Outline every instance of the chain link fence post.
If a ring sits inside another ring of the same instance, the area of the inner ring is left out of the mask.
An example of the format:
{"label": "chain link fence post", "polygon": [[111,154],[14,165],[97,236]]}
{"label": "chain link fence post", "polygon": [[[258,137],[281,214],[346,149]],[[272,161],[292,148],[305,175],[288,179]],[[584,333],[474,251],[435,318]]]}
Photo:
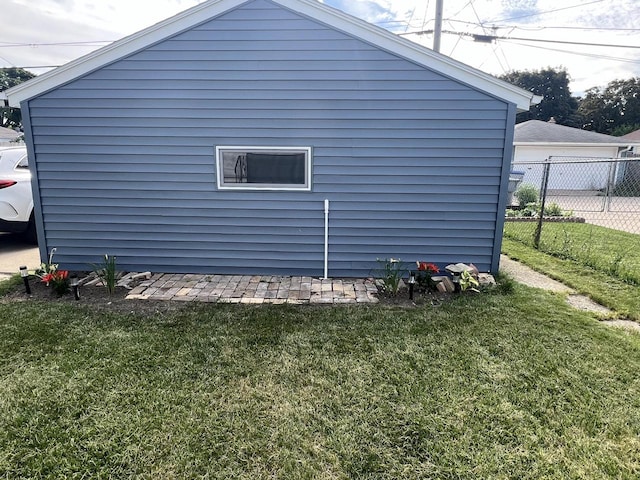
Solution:
{"label": "chain link fence post", "polygon": [[605,194],[605,203],[603,207],[603,212],[609,212],[611,209],[611,198],[613,195],[615,190],[616,174],[618,163],[612,161],[609,166],[609,170]]}
{"label": "chain link fence post", "polygon": [[544,216],[545,204],[546,200],[549,177],[550,165],[551,167],[550,159],[547,159],[544,164],[544,167],[542,179],[542,183],[540,193],[540,211],[538,216],[538,220],[534,235],[533,243],[535,248],[539,249],[540,240],[542,232]]}

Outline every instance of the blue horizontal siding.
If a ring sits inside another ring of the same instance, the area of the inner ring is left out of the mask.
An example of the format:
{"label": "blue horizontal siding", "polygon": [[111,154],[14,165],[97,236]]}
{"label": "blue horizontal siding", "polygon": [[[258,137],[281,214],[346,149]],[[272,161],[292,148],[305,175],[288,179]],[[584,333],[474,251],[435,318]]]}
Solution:
{"label": "blue horizontal siding", "polygon": [[[399,149],[406,148],[406,140],[420,139],[420,130],[400,129],[389,128],[389,134],[395,134],[393,139],[380,139],[375,136],[376,127],[364,128],[360,130],[345,128],[335,128],[319,129],[310,127],[308,128],[289,128],[288,131],[292,134],[306,135],[309,139],[349,139],[353,147],[364,147],[364,144],[353,143],[354,139],[350,135],[358,135],[358,141],[371,145],[368,141],[374,139],[388,142],[387,146]],[[156,130],[155,136],[136,136],[134,131],[126,134],[119,133],[117,128],[112,135],[118,135],[120,145],[181,145],[185,143],[185,139],[189,139],[191,145],[200,145],[210,147],[211,140],[206,137],[207,133],[213,133],[208,129],[202,129],[203,134],[197,136],[197,132],[191,131],[186,135],[175,137],[167,137],[166,134],[180,135],[180,132]],[[106,135],[91,135],[81,136],[74,131],[75,135],[40,135],[49,144],[102,145],[109,145],[113,143],[112,136]],[[243,130],[251,129],[258,136],[266,136],[270,138],[280,130],[276,128],[267,128],[268,124],[266,120],[262,127],[248,125],[234,129],[222,127],[215,130],[219,133],[240,135]],[[499,139],[472,139],[467,141],[459,140],[459,148],[500,148]],[[439,141],[434,140],[433,148],[450,148],[451,139],[444,139]],[[383,128],[378,126],[377,131]]]}
{"label": "blue horizontal siding", "polygon": [[[428,152],[424,152],[423,156],[409,157],[396,157],[391,165],[387,157],[376,158],[371,156],[367,158],[367,168],[376,169],[385,168],[397,172],[397,168],[431,168],[435,174],[441,174],[443,168],[450,172],[451,166],[451,159],[447,157],[441,157],[425,156]],[[171,164],[176,162],[175,155],[166,155],[160,152],[154,155],[146,154],[136,154],[136,156],[92,153],[92,163],[103,164],[103,163],[131,165],[146,164]],[[362,164],[359,158],[349,157],[323,156],[323,161],[321,165],[314,164],[315,168],[324,168],[326,172],[335,172],[337,167],[358,167]],[[68,164],[70,168],[79,168],[77,164],[87,164],[85,155],[68,152],[64,154],[47,154],[48,164],[59,166]],[[456,167],[473,168],[480,168],[484,169],[497,167],[490,165],[481,157],[470,152],[468,157],[461,156],[460,152],[455,157]],[[211,166],[211,158],[207,156],[191,156],[181,155],[181,164],[185,163],[206,165]],[[468,173],[473,176],[479,172],[472,170]],[[141,190],[147,185],[140,185]],[[115,186],[109,186],[110,191]]]}
{"label": "blue horizontal siding", "polygon": [[[406,261],[429,260],[441,265],[462,260],[489,269],[493,251],[508,105],[478,90],[263,0],[256,0],[31,100],[29,106],[47,247],[57,247],[56,259],[66,268],[83,269],[106,253],[117,256],[121,269],[178,272],[300,274],[321,275],[323,260],[323,200],[330,199],[330,275],[368,276],[378,257],[399,257]],[[311,192],[217,191],[214,149],[218,145],[309,146],[313,148]]]}

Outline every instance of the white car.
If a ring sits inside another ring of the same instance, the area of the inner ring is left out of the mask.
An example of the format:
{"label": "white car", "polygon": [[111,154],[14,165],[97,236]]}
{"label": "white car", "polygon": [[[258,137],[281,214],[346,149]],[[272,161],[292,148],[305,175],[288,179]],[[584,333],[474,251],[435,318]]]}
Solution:
{"label": "white car", "polygon": [[34,206],[31,185],[31,173],[28,166],[26,146],[0,147],[0,232],[6,232],[23,233],[28,242],[36,242],[36,231],[33,210]]}

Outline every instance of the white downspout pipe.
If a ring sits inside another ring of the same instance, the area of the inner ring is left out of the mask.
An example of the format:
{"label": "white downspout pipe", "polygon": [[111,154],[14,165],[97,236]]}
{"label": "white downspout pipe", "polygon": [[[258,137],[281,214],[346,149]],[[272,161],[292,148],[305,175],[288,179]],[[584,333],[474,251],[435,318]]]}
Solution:
{"label": "white downspout pipe", "polygon": [[325,198],[324,203],[324,275],[323,279],[328,279],[328,256],[329,234],[329,200]]}

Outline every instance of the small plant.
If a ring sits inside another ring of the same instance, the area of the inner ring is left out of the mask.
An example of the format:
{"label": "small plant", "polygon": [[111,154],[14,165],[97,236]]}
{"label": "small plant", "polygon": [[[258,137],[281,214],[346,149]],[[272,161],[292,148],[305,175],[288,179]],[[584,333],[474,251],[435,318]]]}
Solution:
{"label": "small plant", "polygon": [[610,261],[610,265],[608,269],[610,274],[614,276],[621,277],[620,273],[620,269],[622,261],[624,260],[626,256],[624,252],[615,252],[613,257]]}
{"label": "small plant", "polygon": [[57,249],[55,247],[51,249],[48,259],[48,262],[42,263],[38,269],[36,269],[35,274],[49,286],[49,282],[44,280],[45,276],[47,276],[56,272],[58,268],[58,264],[53,264],[53,257]]}
{"label": "small plant", "polygon": [[546,205],[544,211],[544,215],[547,216],[557,216],[555,217],[563,216],[563,212],[562,208],[556,203],[554,202],[549,205]]}
{"label": "small plant", "polygon": [[69,292],[70,288],[69,280],[68,276],[69,272],[65,270],[58,270],[48,273],[42,276],[42,282],[46,284],[47,286],[51,286],[54,292],[59,296],[61,296]]}
{"label": "small plant", "polygon": [[471,272],[464,270],[460,275],[459,284],[462,291],[470,290],[479,293],[479,289],[476,287],[479,287],[479,283],[477,279],[473,276]]}
{"label": "small plant", "polygon": [[384,291],[395,296],[398,293],[401,280],[407,271],[403,263],[400,259],[389,258],[389,259],[378,259],[376,261],[380,267],[374,271],[374,277],[380,279]]}
{"label": "small plant", "polygon": [[522,184],[514,193],[514,195],[518,201],[520,208],[525,208],[529,204],[533,203],[537,203],[539,198],[539,191],[534,185],[530,184]]}
{"label": "small plant", "polygon": [[417,261],[416,263],[417,267],[416,282],[420,290],[427,292],[436,290],[439,281],[433,280],[433,275],[439,273],[438,267],[434,264],[425,262]]}
{"label": "small plant", "polygon": [[493,293],[504,295],[509,295],[513,294],[516,288],[516,284],[515,280],[508,275],[503,272],[498,272],[495,277],[496,282],[496,286],[490,290]]}
{"label": "small plant", "polygon": [[101,279],[109,294],[112,295],[115,291],[117,277],[116,262],[116,257],[105,254],[103,262],[99,265],[93,264],[95,274]]}

